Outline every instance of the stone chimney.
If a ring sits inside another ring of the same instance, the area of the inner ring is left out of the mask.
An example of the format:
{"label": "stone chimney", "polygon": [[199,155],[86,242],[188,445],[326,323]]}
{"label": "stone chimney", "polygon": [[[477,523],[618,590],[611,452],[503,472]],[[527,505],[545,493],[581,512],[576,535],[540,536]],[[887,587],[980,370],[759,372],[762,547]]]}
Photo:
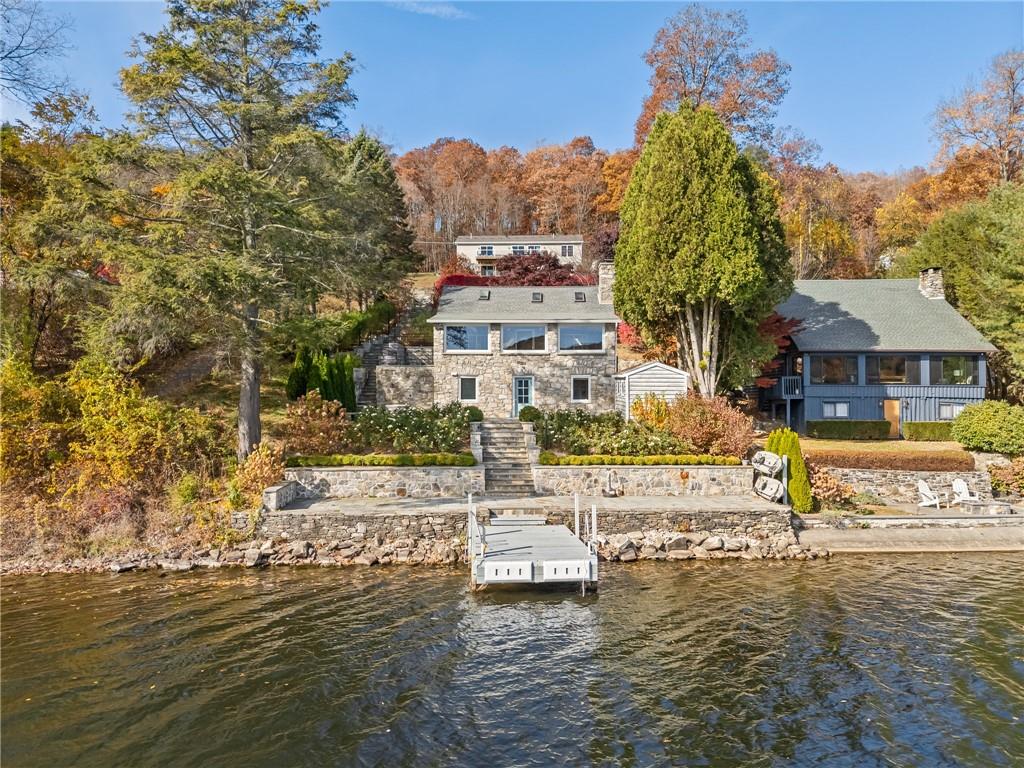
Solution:
{"label": "stone chimney", "polygon": [[931,299],[945,299],[944,284],[942,270],[940,267],[930,267],[920,271],[919,276],[919,290],[924,297]]}
{"label": "stone chimney", "polygon": [[615,266],[613,261],[601,261],[598,266],[598,302],[601,304],[613,304],[612,287],[614,283],[615,275]]}

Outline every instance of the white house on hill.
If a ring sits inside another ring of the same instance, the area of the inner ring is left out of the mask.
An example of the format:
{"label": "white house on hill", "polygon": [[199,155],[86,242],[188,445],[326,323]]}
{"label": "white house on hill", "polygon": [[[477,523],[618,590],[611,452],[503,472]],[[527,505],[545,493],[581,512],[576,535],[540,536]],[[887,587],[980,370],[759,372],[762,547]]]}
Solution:
{"label": "white house on hill", "polygon": [[485,275],[495,275],[495,261],[506,256],[523,256],[545,252],[551,253],[559,258],[560,262],[577,267],[581,265],[583,253],[583,236],[578,234],[547,235],[475,235],[461,236],[456,239],[456,256],[464,259],[479,273]]}

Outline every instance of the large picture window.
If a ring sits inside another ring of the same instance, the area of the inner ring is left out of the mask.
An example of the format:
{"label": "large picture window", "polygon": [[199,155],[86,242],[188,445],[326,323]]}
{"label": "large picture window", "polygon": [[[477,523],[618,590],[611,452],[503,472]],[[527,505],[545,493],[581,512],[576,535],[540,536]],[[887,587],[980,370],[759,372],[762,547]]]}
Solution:
{"label": "large picture window", "polygon": [[485,351],[489,349],[488,337],[489,325],[451,325],[445,327],[445,351],[457,352],[472,351]]}
{"label": "large picture window", "polygon": [[502,350],[507,351],[542,351],[546,350],[545,339],[545,325],[502,325]]}
{"label": "large picture window", "polygon": [[559,350],[572,352],[585,351],[599,351],[603,349],[603,325],[565,325],[559,327]]}
{"label": "large picture window", "polygon": [[894,355],[871,355],[866,358],[866,378],[868,384],[920,384],[920,361],[916,356]]}
{"label": "large picture window", "polygon": [[818,384],[857,384],[857,356],[846,356],[812,355],[810,360],[811,368],[811,383]]}
{"label": "large picture window", "polygon": [[933,356],[930,361],[930,380],[932,384],[955,385],[979,385],[979,367],[977,358],[963,355],[944,355],[942,356]]}

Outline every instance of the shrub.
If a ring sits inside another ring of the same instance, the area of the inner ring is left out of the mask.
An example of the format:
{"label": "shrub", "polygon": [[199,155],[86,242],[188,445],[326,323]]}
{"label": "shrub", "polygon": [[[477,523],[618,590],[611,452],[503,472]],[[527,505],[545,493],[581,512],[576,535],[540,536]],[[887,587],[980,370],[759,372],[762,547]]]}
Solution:
{"label": "shrub", "polygon": [[668,425],[670,414],[670,408],[665,398],[649,393],[634,401],[631,407],[631,414],[634,419],[655,429],[665,429]]}
{"label": "shrub", "polygon": [[279,446],[261,442],[250,454],[238,469],[232,483],[237,492],[233,499],[236,508],[260,506],[262,493],[265,488],[278,483],[283,479],[285,467],[282,450]]}
{"label": "shrub", "polygon": [[677,454],[648,455],[644,456],[598,454],[580,455],[559,455],[549,451],[542,451],[539,457],[539,464],[557,466],[617,465],[639,465],[643,466],[664,465],[715,465],[728,466],[741,464],[740,459],[732,456]]}
{"label": "shrub", "polygon": [[288,467],[374,466],[473,466],[477,463],[471,452],[444,453],[410,454],[348,454],[293,456],[287,459],[285,463]]}
{"label": "shrub", "polygon": [[296,400],[306,394],[308,390],[308,381],[312,360],[312,356],[307,347],[300,345],[286,383],[286,394],[289,400]]}
{"label": "shrub", "polygon": [[332,453],[351,450],[354,434],[352,423],[341,403],[322,399],[317,389],[287,406],[284,427],[284,433],[287,450],[292,453]]}
{"label": "shrub", "polygon": [[876,440],[889,438],[890,424],[887,420],[808,420],[806,426],[808,436],[817,438],[828,439]]}
{"label": "shrub", "polygon": [[903,435],[905,439],[913,441],[952,441],[951,430],[952,423],[947,421],[945,422],[907,422],[903,424]]}
{"label": "shrub", "polygon": [[967,407],[953,420],[951,432],[953,438],[969,450],[999,453],[1015,456],[1024,454],[1024,406],[1014,406],[1002,401],[985,401]]}
{"label": "shrub", "polygon": [[790,504],[796,513],[809,513],[812,509],[812,496],[810,482],[807,469],[803,458],[797,434],[788,428],[774,430],[769,436],[765,446],[766,450],[788,458],[788,492]]}
{"label": "shrub", "polygon": [[535,423],[539,421],[544,417],[542,413],[538,408],[528,405],[520,409],[519,414],[519,420],[523,422],[528,422]]}
{"label": "shrub", "polygon": [[824,504],[841,507],[847,505],[854,496],[854,491],[852,487],[842,482],[822,467],[809,462],[807,466],[812,495],[817,506]]}
{"label": "shrub", "polygon": [[912,453],[901,451],[834,451],[810,449],[807,454],[807,459],[821,466],[870,469],[889,469],[909,471],[973,471],[975,465],[973,455],[963,451],[923,451]]}
{"label": "shrub", "polygon": [[1001,466],[990,466],[989,471],[993,487],[1003,493],[1010,493],[1024,496],[1024,455],[1013,459],[1010,464]]}
{"label": "shrub", "polygon": [[481,422],[485,419],[481,409],[476,406],[468,406],[466,409],[467,415],[470,422]]}
{"label": "shrub", "polygon": [[381,407],[363,408],[354,423],[355,443],[363,451],[391,453],[422,453],[455,451],[468,445],[470,416],[469,410],[458,403],[451,403],[442,407],[436,405],[426,409],[402,408],[391,410]]}
{"label": "shrub", "polygon": [[669,405],[668,430],[695,452],[720,455],[744,456],[750,448],[754,435],[752,419],[730,405],[724,397],[705,399],[695,393],[685,397],[678,398]]}
{"label": "shrub", "polygon": [[595,421],[578,430],[578,437],[588,453],[638,456],[688,453],[692,450],[691,446],[665,431],[652,429],[636,422],[624,423],[620,420],[607,419],[602,421]]}

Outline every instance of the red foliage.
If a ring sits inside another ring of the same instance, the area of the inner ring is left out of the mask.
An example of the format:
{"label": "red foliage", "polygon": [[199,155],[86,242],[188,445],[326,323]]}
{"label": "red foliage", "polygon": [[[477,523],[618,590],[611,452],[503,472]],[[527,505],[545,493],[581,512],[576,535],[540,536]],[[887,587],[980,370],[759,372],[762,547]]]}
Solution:
{"label": "red foliage", "polygon": [[644,351],[647,347],[640,333],[631,325],[624,323],[620,323],[618,327],[618,343],[634,351]]}
{"label": "red foliage", "polygon": [[759,326],[758,331],[759,335],[766,340],[774,343],[777,349],[777,355],[762,368],[762,375],[755,380],[756,387],[769,388],[778,380],[777,372],[782,364],[781,355],[793,344],[791,336],[800,326],[800,321],[784,317],[773,311]]}
{"label": "red foliage", "polygon": [[[466,271],[467,267],[454,259],[446,264],[434,286],[434,303],[436,304],[443,290],[448,287],[459,286],[580,286],[596,284],[596,276],[575,271],[571,266],[561,264],[552,253],[543,252],[524,256],[509,256],[499,259],[496,263],[497,276],[484,276]],[[447,271],[454,268],[461,271]]]}

